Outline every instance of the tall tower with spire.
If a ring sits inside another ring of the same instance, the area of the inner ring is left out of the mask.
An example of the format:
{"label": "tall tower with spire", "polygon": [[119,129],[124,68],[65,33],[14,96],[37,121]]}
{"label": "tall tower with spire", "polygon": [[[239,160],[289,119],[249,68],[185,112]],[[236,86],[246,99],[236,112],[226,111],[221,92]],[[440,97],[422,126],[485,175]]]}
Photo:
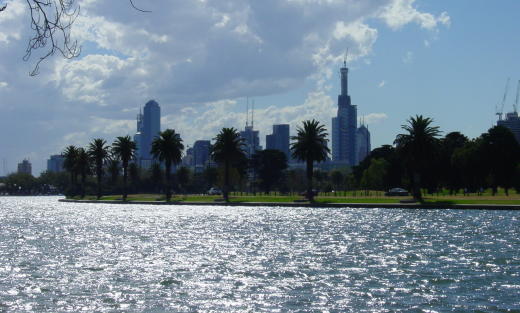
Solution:
{"label": "tall tower with spire", "polygon": [[251,122],[249,125],[249,100],[248,98],[246,103],[247,107],[246,120],[246,125],[244,131],[240,131],[240,135],[244,140],[244,144],[243,148],[248,158],[251,158],[256,151],[262,150],[262,146],[260,146],[259,135],[259,131],[254,130],[254,100],[252,101],[251,108]]}
{"label": "tall tower with spire", "polygon": [[351,104],[351,98],[348,92],[348,75],[347,60],[345,56],[342,69],[340,67],[341,83],[341,92],[338,96],[338,103],[337,116],[332,118],[332,159],[336,162],[344,162],[351,166],[357,165],[356,150],[357,111],[357,106]]}

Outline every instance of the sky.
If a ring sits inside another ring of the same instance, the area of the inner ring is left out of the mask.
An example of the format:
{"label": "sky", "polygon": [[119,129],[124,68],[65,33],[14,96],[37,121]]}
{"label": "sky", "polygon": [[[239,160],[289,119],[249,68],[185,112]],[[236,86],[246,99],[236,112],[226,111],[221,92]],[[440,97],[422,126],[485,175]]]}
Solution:
{"label": "sky", "polygon": [[501,102],[508,76],[511,80],[504,111],[511,111],[520,74],[520,42],[518,38],[520,1],[514,0],[311,0],[133,0],[137,6],[152,12],[144,13],[133,9],[128,1],[77,0],[81,9],[70,34],[82,47],[81,56],[68,60],[56,55],[44,61],[37,76],[29,76],[42,52],[36,51],[27,62],[22,59],[32,33],[26,0],[0,0],[9,6],[0,16],[0,176],[16,171],[17,164],[26,158],[32,162],[34,176],[46,169],[46,161],[51,154],[60,154],[67,145],[87,146],[93,138],[105,138],[110,144],[117,136],[132,135],[136,132],[135,118],[140,108],[150,99],[158,101],[162,109],[161,128],[175,128],[189,147],[196,140],[213,138],[222,127],[244,128],[246,120],[246,96],[255,101],[255,128],[260,130],[261,144],[265,145],[265,137],[276,123],[290,123],[292,134],[304,119],[318,119],[330,130],[331,119],[336,113],[336,103],[339,90],[339,70],[348,47],[349,89],[352,101],[371,132],[373,148],[392,143],[409,117],[420,114],[431,117],[444,134],[458,130],[473,139],[496,124],[496,106]]}

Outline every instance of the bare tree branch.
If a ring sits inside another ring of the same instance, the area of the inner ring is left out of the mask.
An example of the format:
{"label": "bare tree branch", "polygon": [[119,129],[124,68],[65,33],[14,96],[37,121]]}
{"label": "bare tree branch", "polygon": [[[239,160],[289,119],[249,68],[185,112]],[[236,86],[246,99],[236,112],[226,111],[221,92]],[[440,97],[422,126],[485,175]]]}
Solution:
{"label": "bare tree branch", "polygon": [[39,66],[42,61],[56,53],[60,53],[64,58],[69,59],[79,56],[81,50],[76,41],[72,41],[70,37],[70,30],[79,13],[80,7],[75,5],[75,0],[25,0],[30,8],[31,26],[34,32],[34,37],[29,40],[25,55],[23,59],[27,62],[34,50],[46,48],[49,49],[39,59],[30,75],[33,76],[37,75],[39,71]]}
{"label": "bare tree branch", "polygon": [[[39,74],[39,65],[47,58],[57,53],[61,54],[65,59],[71,59],[80,55],[81,49],[76,40],[71,40],[70,33],[72,26],[79,14],[80,10],[79,5],[76,5],[77,0],[25,0],[30,10],[31,22],[31,28],[33,31],[33,37],[29,40],[23,60],[28,61],[35,50],[42,49],[46,49],[39,58],[34,68],[30,73],[31,77]],[[147,13],[151,11],[141,9],[136,7],[133,0],[129,0],[130,4],[135,10]],[[6,10],[7,3],[0,7],[0,12]]]}
{"label": "bare tree branch", "polygon": [[145,10],[141,10],[143,9],[138,8],[134,5],[133,0],[129,0],[129,1],[134,9],[135,9],[141,12],[149,13],[152,11]]}

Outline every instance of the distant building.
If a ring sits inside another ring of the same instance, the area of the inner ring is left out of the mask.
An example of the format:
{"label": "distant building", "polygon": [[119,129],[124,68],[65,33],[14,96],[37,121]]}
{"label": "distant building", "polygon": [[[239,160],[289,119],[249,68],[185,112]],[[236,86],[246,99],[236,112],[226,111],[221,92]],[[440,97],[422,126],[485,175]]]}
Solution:
{"label": "distant building", "polygon": [[160,117],[161,113],[159,104],[154,100],[150,100],[144,105],[143,114],[139,114],[137,120],[137,131],[134,137],[137,147],[137,159],[141,167],[145,168],[149,168],[153,162],[152,163],[151,146],[154,138],[159,135],[161,129],[160,124]]}
{"label": "distant building", "polygon": [[506,127],[511,130],[511,131],[514,135],[518,143],[520,143],[520,117],[519,117],[517,112],[515,111],[516,112],[511,112],[506,114],[506,118],[503,120],[499,120],[497,123],[498,126],[502,126]]}
{"label": "distant building", "polygon": [[338,98],[338,105],[337,116],[332,118],[332,160],[336,163],[345,163],[351,166],[357,165],[356,154],[357,107],[357,106],[351,104],[351,99],[348,93],[348,69],[346,66],[346,61],[344,61],[344,66],[340,69],[341,75],[341,92]]}
{"label": "distant building", "polygon": [[61,155],[51,155],[49,159],[47,161],[47,171],[50,172],[56,173],[64,171],[64,167],[63,166],[65,158]]}
{"label": "distant building", "polygon": [[358,163],[362,161],[370,154],[371,150],[370,133],[368,129],[365,125],[361,125],[357,130],[356,135],[356,142],[357,146],[356,151],[357,149],[356,162]]}
{"label": "distant building", "polygon": [[248,158],[252,158],[250,157],[257,151],[262,150],[262,148],[259,143],[259,131],[253,130],[253,126],[247,126],[247,124],[244,130],[240,132],[240,136],[244,139],[244,149]]}
{"label": "distant building", "polygon": [[32,166],[30,162],[26,159],[25,159],[20,163],[18,165],[18,173],[23,173],[27,174],[32,175]]}
{"label": "distant building", "polygon": [[194,166],[193,149],[194,148],[190,148],[186,149],[186,152],[182,159],[182,163],[181,161],[182,166],[189,167],[190,167]]}
{"label": "distant building", "polygon": [[266,149],[272,149],[282,151],[286,156],[288,161],[292,160],[291,159],[289,151],[289,124],[279,124],[277,125],[273,125],[273,133],[269,135],[266,135]]}
{"label": "distant building", "polygon": [[192,164],[196,167],[203,167],[205,166],[209,159],[210,149],[211,145],[209,140],[198,140],[194,142],[193,151],[193,157],[194,163]]}
{"label": "distant building", "polygon": [[136,144],[137,148],[135,152],[136,161],[141,159],[141,138],[143,130],[143,115],[140,108],[140,112],[137,116],[136,123],[136,132],[133,139]]}

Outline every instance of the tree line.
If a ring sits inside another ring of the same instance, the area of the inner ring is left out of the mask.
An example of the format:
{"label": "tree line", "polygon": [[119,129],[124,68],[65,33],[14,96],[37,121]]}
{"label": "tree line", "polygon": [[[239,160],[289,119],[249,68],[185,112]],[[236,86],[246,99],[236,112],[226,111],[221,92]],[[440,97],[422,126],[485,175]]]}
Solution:
{"label": "tree line", "polygon": [[451,132],[443,136],[431,119],[419,115],[411,118],[401,127],[404,132],[398,135],[392,145],[384,145],[375,149],[357,166],[326,171],[314,167],[329,158],[328,134],[324,126],[315,120],[305,121],[298,127],[296,136],[291,137],[291,157],[304,163],[304,168],[289,169],[286,154],[277,150],[259,150],[248,159],[244,151],[244,140],[235,128],[223,128],[216,136],[210,150],[210,158],[215,166],[208,166],[201,172],[192,172],[189,167],[180,166],[184,147],[182,137],[171,128],[161,132],[152,142],[151,152],[155,161],[149,169],[141,169],[135,161],[136,145],[129,136],[119,137],[109,146],[104,139],[93,139],[86,148],[69,145],[63,152],[66,174],[44,172],[37,181],[29,182],[29,178],[19,174],[14,175],[19,181],[22,177],[26,182],[8,183],[12,190],[31,183],[31,188],[41,191],[53,186],[68,196],[84,197],[88,194],[96,194],[98,199],[104,194],[121,194],[126,201],[128,193],[164,193],[165,200],[170,200],[173,193],[205,193],[210,187],[220,186],[226,202],[231,191],[268,193],[275,191],[284,194],[304,194],[311,202],[318,191],[338,195],[348,190],[368,193],[369,190],[386,190],[396,186],[409,189],[417,200],[421,201],[424,192],[433,193],[447,189],[451,195],[461,192],[480,192],[489,187],[495,195],[500,186],[508,194],[512,187],[520,192],[520,147],[509,129],[499,126],[493,127],[477,138],[471,140],[459,132]]}
{"label": "tree line", "polygon": [[358,182],[360,186],[379,190],[399,186],[407,186],[418,200],[422,200],[422,191],[432,194],[445,189],[451,194],[462,192],[480,193],[487,188],[491,188],[492,194],[496,195],[499,187],[503,188],[506,194],[513,188],[520,193],[520,147],[513,134],[508,128],[501,126],[495,126],[476,138],[470,139],[459,132],[451,132],[442,137],[439,128],[432,125],[432,119],[421,116],[416,116],[410,118],[402,128],[406,132],[397,136],[393,145],[384,145],[371,151],[368,157],[353,169],[354,180]]}

